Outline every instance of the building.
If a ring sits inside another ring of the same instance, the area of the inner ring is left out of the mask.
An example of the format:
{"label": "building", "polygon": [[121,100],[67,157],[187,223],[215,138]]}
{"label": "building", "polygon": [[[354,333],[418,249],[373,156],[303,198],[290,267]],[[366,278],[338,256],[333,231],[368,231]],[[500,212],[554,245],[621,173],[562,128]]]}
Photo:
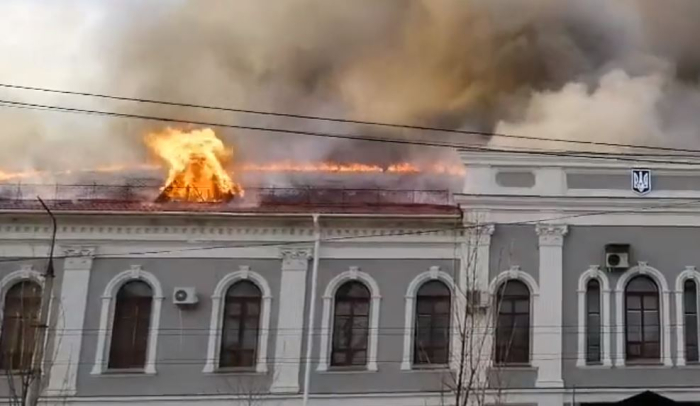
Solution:
{"label": "building", "polygon": [[[699,218],[700,189],[696,162],[660,162],[656,159],[548,157],[464,152],[467,174],[463,192],[455,194],[450,202],[386,203],[264,205],[257,207],[203,205],[192,207],[94,201],[55,201],[51,207],[59,219],[55,287],[47,348],[46,398],[60,404],[123,405],[214,405],[237,404],[409,406],[449,404],[455,400],[454,372],[473,369],[475,382],[491,382],[467,387],[478,404],[554,405],[615,402],[649,390],[677,401],[700,401],[698,352]],[[46,213],[32,201],[0,200],[0,288],[3,310],[1,367],[19,371],[27,359],[27,346],[16,337],[31,337],[33,330],[27,320],[35,313],[52,230]],[[650,167],[651,191],[642,196],[631,189],[631,166]],[[616,243],[621,261],[628,252],[629,266],[610,269],[605,248]],[[477,338],[481,351],[472,351],[466,366],[458,356],[466,336]],[[0,394],[9,392],[7,379],[0,383]]]}

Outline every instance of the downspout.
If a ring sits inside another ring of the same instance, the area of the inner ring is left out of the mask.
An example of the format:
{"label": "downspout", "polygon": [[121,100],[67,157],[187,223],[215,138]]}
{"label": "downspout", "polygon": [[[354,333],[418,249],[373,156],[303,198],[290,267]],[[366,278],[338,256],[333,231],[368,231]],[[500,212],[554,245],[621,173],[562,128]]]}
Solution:
{"label": "downspout", "polygon": [[319,221],[320,214],[313,214],[314,234],[314,245],[311,284],[311,292],[308,313],[307,348],[305,362],[303,390],[303,400],[302,405],[307,406],[309,398],[309,391],[311,372],[311,365],[313,349],[314,325],[314,321],[316,297],[318,271],[320,248],[321,233]]}

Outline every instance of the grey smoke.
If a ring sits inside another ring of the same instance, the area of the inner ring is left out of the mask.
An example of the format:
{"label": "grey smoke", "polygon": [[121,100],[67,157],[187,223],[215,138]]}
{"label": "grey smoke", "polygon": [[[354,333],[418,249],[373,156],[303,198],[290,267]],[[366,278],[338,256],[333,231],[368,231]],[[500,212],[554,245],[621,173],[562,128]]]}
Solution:
{"label": "grey smoke", "polygon": [[[700,50],[694,43],[700,35],[700,3],[695,0],[527,0],[205,0],[93,2],[79,1],[5,0],[0,6],[1,16],[10,16],[9,23],[0,24],[0,47],[4,54],[0,75],[3,81],[105,92],[121,95],[364,120],[497,131],[545,137],[693,146],[700,144],[698,129]],[[142,160],[147,156],[140,135],[157,124],[0,109],[3,126],[0,167],[65,167]],[[225,130],[221,134],[238,145],[240,157],[251,160],[284,159],[339,159],[387,162],[403,159],[457,161],[450,151]],[[113,104],[2,91],[1,96],[214,121],[332,132],[512,146],[501,139],[389,130],[370,127],[139,105]],[[572,148],[564,144],[527,143],[530,147]]]}

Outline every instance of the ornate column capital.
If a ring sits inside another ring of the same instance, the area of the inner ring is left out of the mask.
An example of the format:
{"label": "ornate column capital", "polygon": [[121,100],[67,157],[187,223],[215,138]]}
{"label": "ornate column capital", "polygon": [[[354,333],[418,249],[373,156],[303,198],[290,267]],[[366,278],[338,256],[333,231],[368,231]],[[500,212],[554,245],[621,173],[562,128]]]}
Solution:
{"label": "ornate column capital", "polygon": [[312,250],[308,248],[281,248],[279,252],[279,256],[282,260],[282,270],[306,270],[308,267],[308,262],[311,257],[312,259]]}
{"label": "ornate column capital", "polygon": [[490,245],[491,237],[495,230],[495,224],[470,224],[466,223],[465,226],[465,236],[467,240],[470,245],[477,245],[486,246]]}
{"label": "ornate column capital", "polygon": [[536,231],[539,237],[539,246],[559,246],[563,245],[563,240],[564,236],[568,233],[568,226],[559,224],[538,224],[536,227]]}
{"label": "ornate column capital", "polygon": [[64,268],[67,270],[88,270],[91,268],[93,260],[95,256],[96,247],[88,246],[61,246],[58,251],[65,257]]}

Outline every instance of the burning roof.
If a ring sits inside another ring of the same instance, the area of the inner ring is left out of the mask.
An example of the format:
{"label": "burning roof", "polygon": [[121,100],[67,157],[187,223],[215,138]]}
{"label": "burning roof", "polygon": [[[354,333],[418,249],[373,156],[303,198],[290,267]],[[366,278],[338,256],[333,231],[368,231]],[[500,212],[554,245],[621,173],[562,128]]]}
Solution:
{"label": "burning roof", "polygon": [[[97,169],[93,171],[66,171],[65,176],[77,176],[84,180],[89,173],[94,177],[92,183],[83,181],[75,184],[40,184],[24,183],[17,185],[0,184],[0,210],[29,209],[33,206],[26,202],[37,196],[54,201],[57,206],[65,210],[82,210],[231,212],[304,211],[313,210],[374,212],[397,210],[401,212],[412,209],[451,206],[451,196],[448,190],[428,190],[420,187],[395,189],[402,179],[409,178],[413,185],[420,185],[426,177],[461,179],[464,169],[438,163],[426,165],[404,162],[383,165],[360,163],[316,162],[298,162],[236,163],[233,148],[227,147],[211,128],[186,131],[168,128],[162,131],[147,134],[143,140],[159,163],[143,164],[130,167],[122,165]],[[28,173],[4,174],[4,180],[25,180],[41,177],[44,173]],[[310,182],[302,187],[290,180],[296,177],[304,177]],[[134,172],[148,175],[141,177],[134,176]],[[167,176],[157,175],[165,169]]]}

